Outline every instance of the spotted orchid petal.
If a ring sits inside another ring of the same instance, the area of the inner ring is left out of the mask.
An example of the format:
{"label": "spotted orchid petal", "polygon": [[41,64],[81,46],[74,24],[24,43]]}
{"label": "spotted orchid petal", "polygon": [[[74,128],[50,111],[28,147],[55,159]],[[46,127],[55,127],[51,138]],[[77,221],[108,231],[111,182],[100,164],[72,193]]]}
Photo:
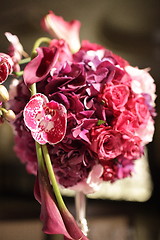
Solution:
{"label": "spotted orchid petal", "polygon": [[66,131],[67,119],[67,114],[66,109],[63,105],[58,103],[54,101],[50,101],[50,102],[46,104],[45,108],[46,114],[44,118],[45,119],[41,121],[40,125],[43,130],[44,128],[44,131],[42,133],[42,138],[51,144],[59,142],[64,136]]}
{"label": "spotted orchid petal", "polygon": [[28,103],[24,109],[24,121],[26,125],[31,131],[33,137],[38,143],[43,144],[47,143],[54,144],[55,144],[61,141],[64,137],[66,132],[67,118],[67,112],[65,107],[57,102],[53,101],[53,100],[49,102],[46,96],[42,94],[35,94]]}
{"label": "spotted orchid petal", "polygon": [[42,48],[37,48],[36,50],[38,54],[33,60],[28,63],[24,70],[24,81],[26,85],[30,85],[32,84],[40,81],[46,77],[52,69],[56,63],[58,58],[58,49],[56,48],[40,47]]}
{"label": "spotted orchid petal", "polygon": [[37,94],[33,96],[24,109],[24,120],[26,125],[32,132],[36,132],[40,130],[39,125],[40,122],[44,115],[43,109],[43,105],[47,103],[48,101],[47,97],[45,95],[41,94]]}
{"label": "spotted orchid petal", "polygon": [[73,52],[77,52],[80,48],[79,32],[80,28],[80,22],[77,20],[73,20],[69,22],[66,21],[60,16],[55,15],[51,10],[42,20],[42,26],[44,30],[54,37],[58,38],[59,39],[64,39],[68,44],[70,48]]}
{"label": "spotted orchid petal", "polygon": [[13,70],[13,62],[10,56],[6,54],[2,53],[0,53],[0,84],[2,84],[12,72]]}

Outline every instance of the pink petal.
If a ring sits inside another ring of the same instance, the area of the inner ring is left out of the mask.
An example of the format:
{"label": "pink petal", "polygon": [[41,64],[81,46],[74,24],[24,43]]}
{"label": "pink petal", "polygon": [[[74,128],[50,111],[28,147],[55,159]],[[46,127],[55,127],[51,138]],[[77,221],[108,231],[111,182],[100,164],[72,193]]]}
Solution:
{"label": "pink petal", "polygon": [[33,60],[28,63],[24,70],[24,80],[25,84],[30,85],[32,84],[40,81],[46,77],[54,66],[57,61],[58,57],[58,50],[57,48],[53,48],[41,47],[42,48],[37,48],[37,51],[38,55]]}
{"label": "pink petal", "polygon": [[24,121],[27,127],[32,131],[34,131],[34,132],[39,130],[39,122],[40,122],[43,115],[43,105],[45,101],[49,101],[48,100],[45,96],[46,95],[40,94],[35,94],[27,104],[24,109],[24,113],[23,111],[24,117]]}
{"label": "pink petal", "polygon": [[9,48],[10,52],[10,56],[12,57],[13,61],[17,62],[20,61],[24,52],[23,47],[20,42],[17,36],[12,34],[9,32],[5,32],[5,35],[7,39],[11,44]]}
{"label": "pink petal", "polygon": [[9,74],[9,70],[8,69],[7,63],[3,62],[5,63],[0,64],[0,85],[1,83],[2,85],[3,81],[4,83],[7,78]]}
{"label": "pink petal", "polygon": [[68,233],[64,224],[63,220],[57,207],[55,203],[53,195],[51,191],[49,182],[47,178],[39,171],[39,174],[36,180],[34,191],[35,199],[36,197],[37,201],[41,203],[41,211],[40,218],[43,223],[43,229],[44,233],[49,234],[62,234],[69,239],[72,239]]}
{"label": "pink petal", "polygon": [[46,115],[44,120],[42,121],[41,121],[40,125],[43,130],[42,137],[44,140],[51,144],[55,144],[61,141],[64,137],[66,132],[67,120],[67,113],[66,108],[61,104],[56,103],[58,102],[52,101],[48,103],[45,105],[49,107],[49,111],[53,111],[54,113],[54,115],[53,116],[49,115],[50,116]]}
{"label": "pink petal", "polygon": [[6,54],[2,53],[0,53],[0,84],[1,84],[7,79],[8,75],[12,73],[13,69],[13,62],[10,56]]}
{"label": "pink petal", "polygon": [[77,52],[78,51],[80,47],[79,32],[80,27],[80,23],[78,20],[74,20],[69,22],[65,21],[61,16],[56,16],[51,10],[42,20],[42,26],[44,29],[45,30],[54,37],[56,37],[59,39],[64,39],[68,44],[70,48],[73,52]]}
{"label": "pink petal", "polygon": [[65,208],[59,210],[55,202],[50,183],[46,174],[43,170],[39,170],[35,185],[34,192],[35,197],[37,200],[41,205],[41,212],[40,219],[42,220],[43,224],[43,231],[48,234],[63,234],[65,238],[66,239],[73,240],[87,240],[89,239],[85,236],[83,234],[79,228],[75,220],[68,210]]}
{"label": "pink petal", "polygon": [[42,137],[42,132],[31,132],[32,136],[36,142],[37,142],[42,145],[47,143],[47,141],[45,141]]}

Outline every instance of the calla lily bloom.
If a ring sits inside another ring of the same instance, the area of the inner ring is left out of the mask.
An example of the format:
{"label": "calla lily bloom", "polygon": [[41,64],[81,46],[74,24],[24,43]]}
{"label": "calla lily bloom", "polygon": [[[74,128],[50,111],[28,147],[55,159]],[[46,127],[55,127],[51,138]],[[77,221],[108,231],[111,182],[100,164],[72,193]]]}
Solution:
{"label": "calla lily bloom", "polygon": [[2,53],[0,53],[0,83],[1,85],[4,81],[5,83],[5,81],[12,72],[13,70],[13,62],[10,56],[6,54]]}
{"label": "calla lily bloom", "polygon": [[62,234],[66,240],[88,240],[88,238],[82,233],[73,217],[70,213],[65,206],[62,208],[58,209],[57,205],[56,205],[54,197],[49,180],[44,169],[39,168],[38,176],[36,180],[35,188],[34,189],[34,193],[35,197],[37,200],[41,205],[41,210],[40,219],[42,220],[43,224],[43,229],[44,233],[49,234]]}
{"label": "calla lily bloom", "polygon": [[41,47],[42,48],[37,48],[36,50],[38,54],[35,58],[28,63],[24,70],[24,81],[26,85],[30,85],[34,83],[38,82],[45,78],[49,73],[50,71],[54,66],[58,58],[58,50],[57,48],[53,48]]}
{"label": "calla lily bloom", "polygon": [[73,52],[77,52],[80,48],[79,32],[81,23],[77,20],[73,20],[69,22],[66,21],[60,16],[55,15],[52,11],[48,11],[50,12],[43,18],[41,23],[44,30],[48,32],[51,36],[56,37],[56,38],[65,40],[68,44],[70,48]]}
{"label": "calla lily bloom", "polygon": [[43,144],[47,143],[54,144],[58,143],[59,142],[63,139],[66,132],[67,113],[66,109],[63,105],[58,103],[54,101],[53,100],[49,102],[46,96],[42,94],[35,94],[24,108],[24,120],[26,125],[31,131],[33,137],[38,143]]}

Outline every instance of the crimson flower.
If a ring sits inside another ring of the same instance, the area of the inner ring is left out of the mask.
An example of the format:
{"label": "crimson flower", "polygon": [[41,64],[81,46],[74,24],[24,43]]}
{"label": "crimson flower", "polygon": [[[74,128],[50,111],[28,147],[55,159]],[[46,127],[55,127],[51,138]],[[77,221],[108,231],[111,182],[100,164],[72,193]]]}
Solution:
{"label": "crimson flower", "polygon": [[54,144],[60,142],[63,138],[66,132],[66,122],[67,116],[66,109],[63,105],[58,103],[54,101],[53,100],[49,102],[46,96],[42,94],[35,94],[24,108],[24,120],[26,125],[31,131],[33,137],[38,143],[43,144],[47,143]]}
{"label": "crimson flower", "polygon": [[12,72],[13,62],[10,56],[6,54],[2,53],[0,53],[0,84],[2,84]]}

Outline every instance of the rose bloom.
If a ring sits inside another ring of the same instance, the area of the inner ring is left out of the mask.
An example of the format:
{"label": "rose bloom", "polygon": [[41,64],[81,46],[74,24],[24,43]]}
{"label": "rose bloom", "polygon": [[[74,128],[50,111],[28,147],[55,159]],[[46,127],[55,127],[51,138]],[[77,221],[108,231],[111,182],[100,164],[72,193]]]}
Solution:
{"label": "rose bloom", "polygon": [[116,110],[123,111],[125,109],[124,107],[128,100],[129,94],[129,90],[128,86],[127,86],[123,84],[116,85],[110,84],[106,84],[105,89],[104,87],[103,93],[101,97],[104,100],[105,104],[108,108],[113,108],[116,112]]}
{"label": "rose bloom", "polygon": [[91,144],[90,148],[96,153],[97,153],[99,159],[102,160],[108,160],[113,159],[120,155],[123,149],[122,144],[122,136],[120,132],[112,129],[109,128],[111,127],[106,127],[102,125],[100,126],[95,128],[91,130]]}

